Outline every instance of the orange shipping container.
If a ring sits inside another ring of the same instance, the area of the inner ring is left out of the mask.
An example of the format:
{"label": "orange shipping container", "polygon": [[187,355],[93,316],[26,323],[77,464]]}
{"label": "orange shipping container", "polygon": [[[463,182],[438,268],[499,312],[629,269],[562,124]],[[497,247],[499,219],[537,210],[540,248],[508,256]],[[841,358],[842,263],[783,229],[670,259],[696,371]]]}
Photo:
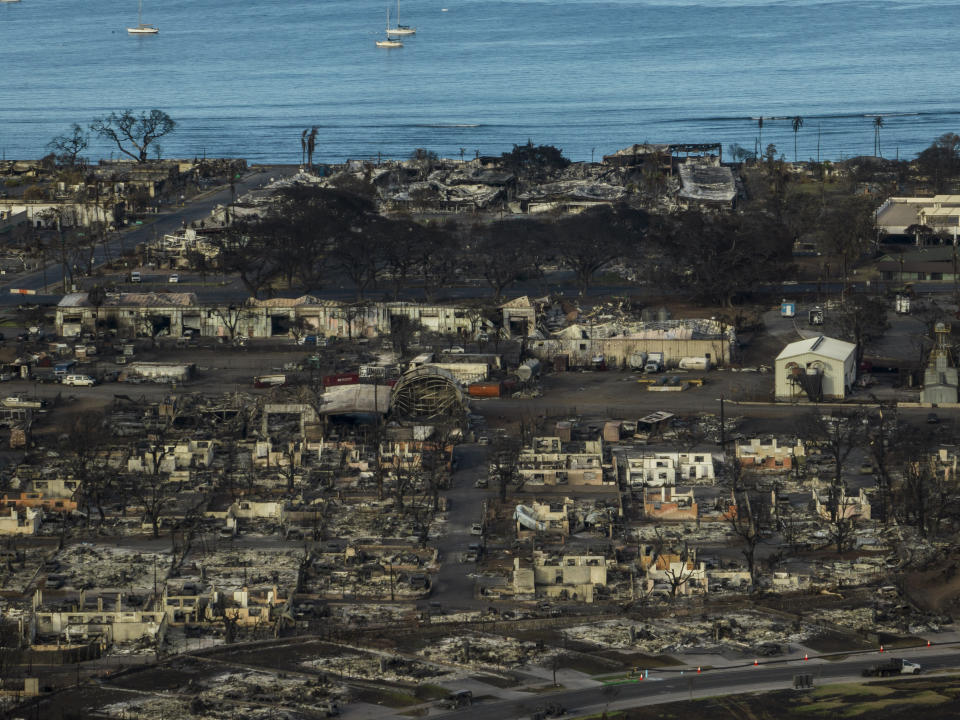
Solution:
{"label": "orange shipping container", "polygon": [[497,382],[487,382],[485,383],[473,383],[468,386],[468,394],[473,397],[501,397],[501,383]]}

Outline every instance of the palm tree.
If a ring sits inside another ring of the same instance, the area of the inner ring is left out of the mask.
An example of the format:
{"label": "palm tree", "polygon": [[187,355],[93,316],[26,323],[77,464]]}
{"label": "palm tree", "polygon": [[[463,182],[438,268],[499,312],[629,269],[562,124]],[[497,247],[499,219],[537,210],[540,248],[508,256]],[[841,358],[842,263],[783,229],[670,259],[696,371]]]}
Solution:
{"label": "palm tree", "polygon": [[882,156],[880,152],[880,129],[884,126],[884,121],[882,116],[876,116],[873,122],[875,133],[875,156]]}
{"label": "palm tree", "polygon": [[316,139],[318,132],[318,128],[314,125],[309,134],[307,140],[307,151],[308,167],[312,168],[314,151],[315,151]]}
{"label": "palm tree", "polygon": [[759,141],[759,147],[761,153],[763,149],[762,136],[762,132],[764,121],[762,115],[758,119]]}
{"label": "palm tree", "polygon": [[798,115],[793,118],[791,122],[792,127],[795,137],[795,162],[797,162],[797,136],[799,131],[803,126],[804,122],[802,117]]}
{"label": "palm tree", "polygon": [[306,159],[306,155],[307,139],[308,130],[304,129],[301,136],[301,149],[302,151],[301,166],[305,165]]}

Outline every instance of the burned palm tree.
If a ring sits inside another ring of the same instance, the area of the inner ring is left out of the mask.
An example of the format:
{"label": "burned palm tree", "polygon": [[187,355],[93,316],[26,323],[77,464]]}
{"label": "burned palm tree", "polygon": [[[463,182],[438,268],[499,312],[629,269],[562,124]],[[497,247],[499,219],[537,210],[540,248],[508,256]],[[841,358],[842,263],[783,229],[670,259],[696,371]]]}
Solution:
{"label": "burned palm tree", "polygon": [[880,130],[884,125],[884,121],[882,116],[878,116],[874,118],[873,124],[875,133],[875,139],[874,154],[878,157],[882,156],[880,149]]}
{"label": "burned palm tree", "polygon": [[307,161],[308,167],[313,168],[313,155],[315,150],[316,140],[318,129],[315,125],[310,131],[307,141]]}
{"label": "burned palm tree", "polygon": [[797,146],[797,138],[799,130],[803,127],[804,122],[802,117],[798,115],[792,118],[791,125],[794,133],[795,157],[795,163],[798,159]]}
{"label": "burned palm tree", "polygon": [[305,164],[306,160],[307,144],[307,140],[308,130],[304,129],[301,135],[301,167]]}

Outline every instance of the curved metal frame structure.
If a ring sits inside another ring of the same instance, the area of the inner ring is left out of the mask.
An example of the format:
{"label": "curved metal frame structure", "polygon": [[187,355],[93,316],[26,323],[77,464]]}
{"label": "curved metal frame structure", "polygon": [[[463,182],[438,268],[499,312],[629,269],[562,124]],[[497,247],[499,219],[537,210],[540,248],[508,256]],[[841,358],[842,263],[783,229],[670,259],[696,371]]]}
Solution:
{"label": "curved metal frame structure", "polygon": [[427,419],[442,416],[460,416],[466,411],[466,397],[460,384],[451,373],[443,369],[429,366],[421,366],[403,374],[394,387],[390,402],[391,414],[408,418]]}

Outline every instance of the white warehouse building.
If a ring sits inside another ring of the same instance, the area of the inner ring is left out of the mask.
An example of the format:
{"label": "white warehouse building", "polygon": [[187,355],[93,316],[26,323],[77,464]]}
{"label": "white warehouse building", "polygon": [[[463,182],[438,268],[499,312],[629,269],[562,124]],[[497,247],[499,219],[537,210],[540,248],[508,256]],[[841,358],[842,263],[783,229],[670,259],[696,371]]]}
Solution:
{"label": "white warehouse building", "polygon": [[823,336],[819,336],[788,344],[775,359],[775,395],[777,401],[798,401],[807,400],[815,402],[826,400],[843,400],[856,379],[856,344]]}

